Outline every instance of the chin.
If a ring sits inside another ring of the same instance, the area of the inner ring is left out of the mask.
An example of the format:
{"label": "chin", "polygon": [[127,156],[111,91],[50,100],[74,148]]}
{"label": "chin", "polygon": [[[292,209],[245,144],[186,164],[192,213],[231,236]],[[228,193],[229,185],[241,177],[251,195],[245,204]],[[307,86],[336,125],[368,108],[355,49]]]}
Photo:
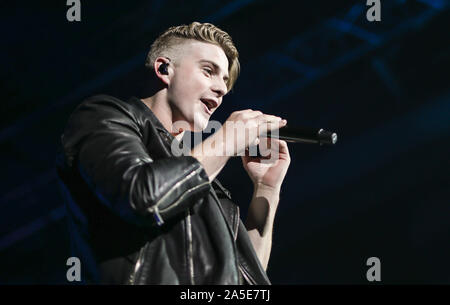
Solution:
{"label": "chin", "polygon": [[204,115],[200,114],[196,114],[194,117],[194,121],[191,125],[194,132],[200,132],[204,130],[208,125],[209,119],[207,119]]}
{"label": "chin", "polygon": [[194,125],[192,129],[194,133],[195,132],[201,132],[206,128],[208,124],[207,123],[203,125],[198,126],[200,125]]}

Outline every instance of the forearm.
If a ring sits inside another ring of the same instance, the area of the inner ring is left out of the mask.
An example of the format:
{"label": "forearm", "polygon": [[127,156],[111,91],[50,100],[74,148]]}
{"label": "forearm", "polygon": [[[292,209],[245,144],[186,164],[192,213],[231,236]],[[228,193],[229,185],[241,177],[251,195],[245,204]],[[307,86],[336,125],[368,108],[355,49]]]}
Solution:
{"label": "forearm", "polygon": [[220,172],[226,164],[229,158],[231,158],[224,153],[224,143],[218,139],[213,135],[192,149],[191,155],[197,159],[202,165],[209,178],[209,180],[211,183]]}
{"label": "forearm", "polygon": [[273,223],[274,221],[275,215],[279,200],[279,189],[255,186],[253,197],[249,207],[247,219],[245,224],[251,241],[258,257],[265,271],[267,268],[271,250],[272,242]]}

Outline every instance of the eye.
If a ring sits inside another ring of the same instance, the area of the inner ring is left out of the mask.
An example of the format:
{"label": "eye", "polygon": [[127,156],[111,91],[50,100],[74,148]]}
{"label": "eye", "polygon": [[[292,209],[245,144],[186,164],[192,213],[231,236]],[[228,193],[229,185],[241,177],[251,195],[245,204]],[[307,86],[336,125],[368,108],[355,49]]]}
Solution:
{"label": "eye", "polygon": [[207,71],[205,72],[209,74],[207,75],[212,75],[212,73],[213,71],[209,68],[206,67],[202,69],[205,71]]}

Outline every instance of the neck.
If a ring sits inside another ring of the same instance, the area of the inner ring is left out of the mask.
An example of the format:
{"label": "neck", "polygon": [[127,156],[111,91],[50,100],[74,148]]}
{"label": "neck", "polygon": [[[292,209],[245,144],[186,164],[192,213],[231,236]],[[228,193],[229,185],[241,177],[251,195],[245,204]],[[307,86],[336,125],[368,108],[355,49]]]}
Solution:
{"label": "neck", "polygon": [[141,100],[146,106],[150,108],[155,115],[160,121],[165,129],[179,140],[182,138],[185,131],[173,130],[173,112],[168,102],[166,90],[160,90],[154,95]]}

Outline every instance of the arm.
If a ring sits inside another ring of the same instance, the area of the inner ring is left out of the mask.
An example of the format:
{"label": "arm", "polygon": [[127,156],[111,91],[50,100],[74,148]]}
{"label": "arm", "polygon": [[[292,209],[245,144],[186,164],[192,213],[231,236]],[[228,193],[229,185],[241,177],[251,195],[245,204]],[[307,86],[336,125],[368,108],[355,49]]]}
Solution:
{"label": "arm", "polygon": [[162,225],[165,219],[169,218],[193,205],[196,200],[188,200],[206,195],[210,187],[208,177],[200,163],[194,158],[190,156],[180,157],[170,157],[153,160],[149,155],[145,146],[138,121],[135,117],[136,113],[129,104],[112,99],[97,99],[88,100],[80,105],[71,116],[62,139],[64,151],[68,165],[81,176],[83,180],[99,200],[103,204],[127,221],[141,226]]}
{"label": "arm", "polygon": [[249,208],[246,223],[246,227],[251,241],[262,266],[267,269],[270,254],[271,250],[273,225],[276,210],[278,206],[281,186],[288,169],[290,162],[290,157],[286,141],[271,139],[271,143],[268,147],[271,156],[267,163],[262,162],[264,158],[244,156],[242,158],[243,165],[254,184],[254,193]]}
{"label": "arm", "polygon": [[267,270],[268,263],[270,255],[272,243],[272,234],[275,215],[279,200],[279,194],[280,190],[263,186],[255,187],[252,200],[249,207],[247,219],[245,223],[251,241],[257,255],[264,269]]}
{"label": "arm", "polygon": [[209,178],[209,181],[212,182],[221,171],[226,164],[230,157],[223,153],[225,144],[223,141],[222,130],[221,130],[208,138],[192,149],[191,156],[195,157],[202,165],[206,172]]}

